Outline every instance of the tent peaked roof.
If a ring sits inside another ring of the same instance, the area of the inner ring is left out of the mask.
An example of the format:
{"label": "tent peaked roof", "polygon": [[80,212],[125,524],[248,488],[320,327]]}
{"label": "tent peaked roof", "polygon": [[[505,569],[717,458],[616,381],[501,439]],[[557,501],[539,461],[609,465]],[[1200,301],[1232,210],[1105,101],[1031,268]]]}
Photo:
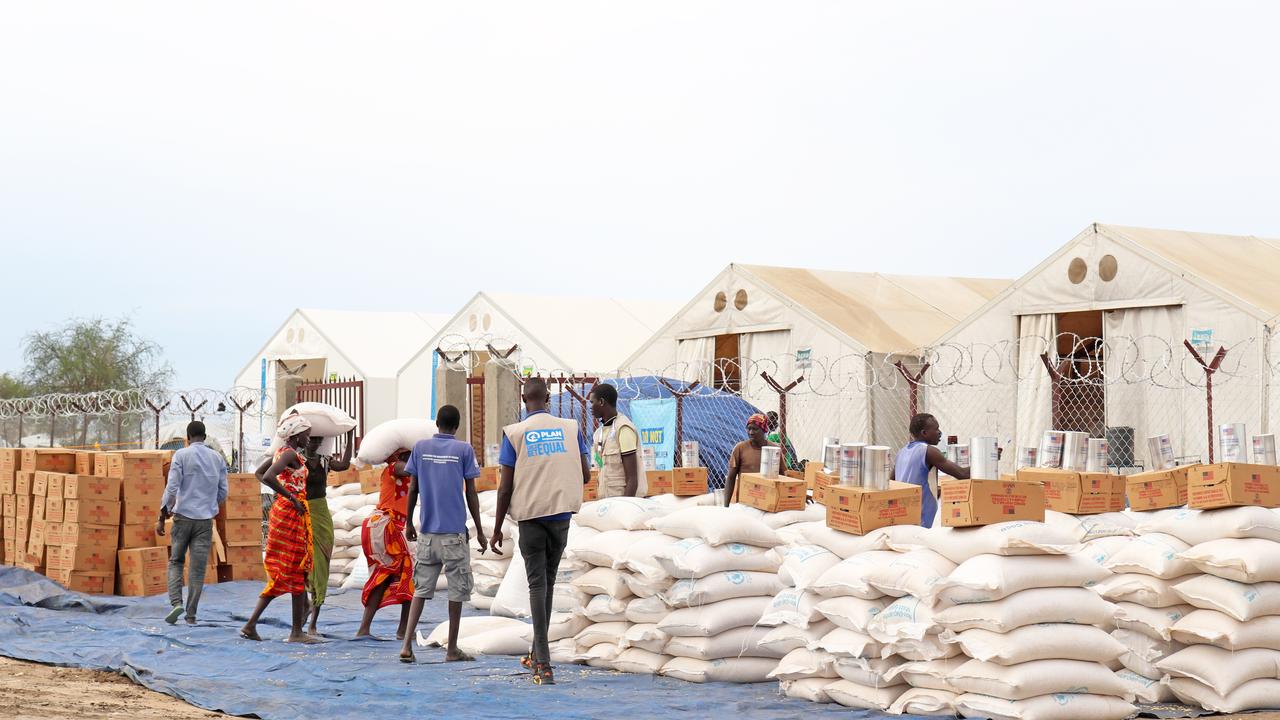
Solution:
{"label": "tent peaked roof", "polygon": [[1184,278],[1194,282],[1198,280],[1213,287],[1219,295],[1234,299],[1265,321],[1280,314],[1280,283],[1276,280],[1280,272],[1280,240],[1264,238],[1109,225],[1096,225],[1098,232],[1123,242],[1127,241],[1146,253],[1163,261]]}
{"label": "tent peaked roof", "polygon": [[1012,281],[1004,279],[913,276],[749,265],[736,267],[873,352],[887,353],[911,350],[931,343],[1010,285]]}
{"label": "tent peaked roof", "polygon": [[413,312],[371,312],[313,309],[298,309],[297,313],[305,318],[365,377],[394,378],[402,366],[421,349],[430,342],[449,319],[447,315]]}
{"label": "tent peaked roof", "polygon": [[652,335],[680,308],[681,302],[668,301],[556,296],[545,296],[482,292],[490,302],[539,343],[552,352],[565,367],[559,369],[577,371],[616,371],[630,352]]}

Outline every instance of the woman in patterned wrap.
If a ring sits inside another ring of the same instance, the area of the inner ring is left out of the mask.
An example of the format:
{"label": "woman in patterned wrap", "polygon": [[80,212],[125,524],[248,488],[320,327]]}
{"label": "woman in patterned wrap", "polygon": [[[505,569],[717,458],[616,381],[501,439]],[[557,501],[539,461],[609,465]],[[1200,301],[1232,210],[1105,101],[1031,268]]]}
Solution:
{"label": "woman in patterned wrap", "polygon": [[258,479],[277,493],[277,499],[271,508],[264,564],[268,581],[251,616],[240,632],[241,637],[252,640],[261,640],[256,630],[257,621],[274,598],[286,594],[292,595],[292,627],[287,642],[311,644],[322,641],[302,633],[307,606],[308,574],[312,565],[313,542],[309,514],[305,500],[307,471],[303,450],[309,442],[310,422],[300,415],[292,415],[282,420],[276,434],[286,442],[276,453],[271,466],[257,473]]}
{"label": "woman in patterned wrap", "polygon": [[377,609],[398,603],[401,607],[400,622],[396,637],[403,641],[414,590],[413,581],[413,558],[405,534],[408,492],[412,479],[405,476],[404,469],[409,451],[401,449],[389,457],[381,477],[380,496],[376,511],[362,524],[362,546],[369,568],[369,576],[362,593],[363,619],[355,637],[367,637],[371,635],[371,624]]}

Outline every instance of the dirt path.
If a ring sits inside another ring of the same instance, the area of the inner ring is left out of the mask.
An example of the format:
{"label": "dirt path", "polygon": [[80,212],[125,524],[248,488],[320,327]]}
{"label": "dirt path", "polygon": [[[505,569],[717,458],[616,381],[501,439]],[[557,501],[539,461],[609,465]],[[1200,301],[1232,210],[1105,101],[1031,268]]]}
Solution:
{"label": "dirt path", "polygon": [[49,666],[0,657],[0,717],[18,720],[181,720],[230,717],[196,708],[182,701],[140,686],[121,675],[106,672]]}

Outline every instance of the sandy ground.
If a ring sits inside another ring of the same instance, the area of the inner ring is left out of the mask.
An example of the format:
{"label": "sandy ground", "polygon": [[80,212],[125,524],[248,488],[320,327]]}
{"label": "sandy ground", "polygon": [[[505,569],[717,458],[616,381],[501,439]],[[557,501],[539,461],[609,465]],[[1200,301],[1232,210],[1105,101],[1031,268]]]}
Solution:
{"label": "sandy ground", "polygon": [[49,666],[0,657],[0,717],[18,720],[92,720],[129,718],[139,720],[185,720],[199,718],[224,718],[228,716],[199,709],[177,699],[142,687],[121,675],[106,672]]}
{"label": "sandy ground", "polygon": [[[142,687],[120,675],[107,672],[49,666],[0,657],[0,718],[13,718],[17,720],[157,720],[187,720],[199,718],[226,718],[230,716],[198,709],[182,701]],[[1205,716],[1218,720],[1280,720],[1280,713],[1266,712],[1228,716]]]}

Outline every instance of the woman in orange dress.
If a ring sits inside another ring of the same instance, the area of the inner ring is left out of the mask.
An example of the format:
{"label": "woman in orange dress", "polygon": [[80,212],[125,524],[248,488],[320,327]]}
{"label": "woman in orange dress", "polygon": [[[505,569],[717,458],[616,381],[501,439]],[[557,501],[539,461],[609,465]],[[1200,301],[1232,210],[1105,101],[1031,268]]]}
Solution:
{"label": "woman in orange dress", "polygon": [[272,465],[257,472],[259,480],[278,493],[270,512],[264,565],[268,581],[251,616],[240,632],[242,637],[255,641],[262,640],[255,629],[260,616],[275,597],[286,594],[292,594],[292,627],[287,642],[311,644],[322,641],[302,633],[307,606],[308,575],[312,564],[312,541],[309,515],[305,501],[307,469],[302,449],[308,444],[311,424],[305,417],[293,414],[281,421],[276,434],[285,440],[285,445],[276,452]]}
{"label": "woman in orange dress", "polygon": [[357,638],[371,636],[371,624],[376,611],[388,605],[401,604],[401,613],[397,639],[403,640],[414,589],[413,582],[413,559],[404,533],[407,517],[407,498],[412,479],[404,476],[404,467],[409,451],[400,449],[389,458],[381,477],[379,502],[375,511],[362,524],[362,546],[369,568],[369,576],[362,593],[364,609],[362,622],[356,634]]}

